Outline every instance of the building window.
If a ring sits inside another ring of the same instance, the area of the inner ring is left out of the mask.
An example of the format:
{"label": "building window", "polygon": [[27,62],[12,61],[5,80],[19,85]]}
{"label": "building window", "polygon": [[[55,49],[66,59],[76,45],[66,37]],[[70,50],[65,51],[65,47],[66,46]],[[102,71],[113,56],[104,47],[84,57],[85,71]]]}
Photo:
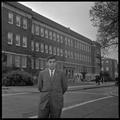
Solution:
{"label": "building window", "polygon": [[76,53],[74,53],[74,58],[76,61]]}
{"label": "building window", "polygon": [[61,56],[63,56],[63,50],[61,48],[60,51]]}
{"label": "building window", "polygon": [[61,43],[63,43],[63,36],[61,34],[60,39]]}
{"label": "building window", "polygon": [[83,50],[83,44],[81,42],[81,50]]}
{"label": "building window", "polygon": [[16,46],[20,46],[20,35],[16,35]]}
{"label": "building window", "polygon": [[91,63],[91,57],[89,57],[89,63]]}
{"label": "building window", "polygon": [[102,66],[101,71],[104,71],[104,68]]}
{"label": "building window", "polygon": [[60,40],[59,34],[57,34],[57,42],[61,41]]}
{"label": "building window", "polygon": [[82,61],[84,61],[84,55],[82,55]]}
{"label": "building window", "polygon": [[34,69],[34,60],[35,59],[31,58],[31,68]]}
{"label": "building window", "polygon": [[88,45],[86,45],[86,50],[88,53]]}
{"label": "building window", "polygon": [[67,37],[65,37],[65,44],[67,47]]}
{"label": "building window", "polygon": [[8,36],[8,44],[11,44],[12,46],[13,42],[13,33],[10,33],[9,31]]}
{"label": "building window", "polygon": [[44,52],[44,45],[45,44],[41,43],[41,52]]}
{"label": "building window", "polygon": [[106,67],[106,71],[109,71],[109,67]]}
{"label": "building window", "polygon": [[23,28],[26,29],[27,29],[27,19],[25,18],[23,18]]}
{"label": "building window", "polygon": [[90,46],[88,46],[88,52],[90,52]]}
{"label": "building window", "polygon": [[23,47],[27,47],[27,37],[24,36],[23,39],[23,44],[22,45]]}
{"label": "building window", "polygon": [[106,63],[109,63],[108,59],[107,61],[106,59]]}
{"label": "building window", "polygon": [[48,53],[48,45],[45,45],[45,52]]}
{"label": "building window", "polygon": [[81,62],[81,54],[79,54],[79,58]]}
{"label": "building window", "polygon": [[70,46],[70,39],[68,37],[68,46]]}
{"label": "building window", "polygon": [[68,58],[70,58],[71,57],[70,52],[69,50],[68,52]]}
{"label": "building window", "polygon": [[79,49],[81,49],[81,41],[79,44]]}
{"label": "building window", "polygon": [[76,42],[75,40],[74,43],[75,46],[74,46],[76,49]]}
{"label": "building window", "polygon": [[73,60],[73,52],[71,52],[71,57]]}
{"label": "building window", "polygon": [[78,59],[77,54],[76,52],[76,61]]}
{"label": "building window", "polygon": [[15,65],[16,67],[20,67],[20,56],[16,55],[15,56]]}
{"label": "building window", "polygon": [[76,53],[76,60],[78,60],[78,53]]}
{"label": "building window", "polygon": [[79,61],[79,52],[77,55]]}
{"label": "building window", "polygon": [[49,39],[52,40],[52,31],[49,31]]}
{"label": "building window", "polygon": [[67,59],[67,50],[65,50],[65,56]]}
{"label": "building window", "polygon": [[16,18],[16,26],[20,27],[21,23],[21,17],[17,15]]}
{"label": "building window", "polygon": [[38,35],[39,35],[39,26],[37,25],[35,25],[35,34]]}
{"label": "building window", "polygon": [[45,38],[48,38],[48,30],[46,28],[45,33]]}
{"label": "building window", "polygon": [[84,51],[86,51],[86,45],[84,43]]}
{"label": "building window", "polygon": [[89,63],[89,56],[87,56],[86,59],[87,59],[87,63]]}
{"label": "building window", "polygon": [[44,60],[40,60],[40,69],[43,70],[44,68]]}
{"label": "building window", "polygon": [[40,33],[41,37],[44,37],[44,28],[42,26],[40,29]]}
{"label": "building window", "polygon": [[85,50],[85,45],[83,43],[83,50]]}
{"label": "building window", "polygon": [[85,58],[86,58],[84,54],[84,63],[86,61]]}
{"label": "building window", "polygon": [[54,31],[53,36],[53,40],[56,41],[56,33]]}
{"label": "building window", "polygon": [[79,49],[79,42],[77,40],[77,49]]}
{"label": "building window", "polygon": [[39,69],[39,59],[34,60],[37,61],[35,63],[36,69]]}
{"label": "building window", "polygon": [[88,64],[88,56],[86,56],[86,61]]}
{"label": "building window", "polygon": [[34,41],[31,41],[31,48],[33,52],[34,50]]}
{"label": "building window", "polygon": [[9,54],[7,54],[7,66],[12,66],[13,62],[12,64],[13,59],[13,55]]}
{"label": "building window", "polygon": [[52,54],[52,46],[49,46],[49,54]]}
{"label": "building window", "polygon": [[32,34],[34,34],[34,30],[35,24],[32,24]]}
{"label": "building window", "polygon": [[81,57],[79,53],[79,60],[79,62],[81,58],[80,57]]}
{"label": "building window", "polygon": [[22,68],[26,68],[27,64],[27,57],[26,56],[22,56],[21,59],[21,64]]}
{"label": "building window", "polygon": [[89,45],[89,52],[91,52],[91,47]]}
{"label": "building window", "polygon": [[73,47],[73,40],[71,38],[71,47]]}
{"label": "building window", "polygon": [[59,48],[57,48],[57,56],[59,56],[60,55]]}
{"label": "building window", "polygon": [[36,50],[38,53],[39,49],[39,43],[37,41],[35,45],[36,46]]}
{"label": "building window", "polygon": [[54,47],[53,50],[53,54],[56,55],[56,47]]}
{"label": "building window", "polygon": [[8,22],[9,24],[13,24],[13,13],[9,12],[8,15]]}

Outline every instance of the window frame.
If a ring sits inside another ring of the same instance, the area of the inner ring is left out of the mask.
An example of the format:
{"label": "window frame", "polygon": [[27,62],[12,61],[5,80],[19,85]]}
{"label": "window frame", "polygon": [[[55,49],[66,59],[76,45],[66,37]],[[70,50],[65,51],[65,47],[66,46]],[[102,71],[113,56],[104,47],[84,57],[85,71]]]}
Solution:
{"label": "window frame", "polygon": [[[15,41],[16,39],[16,46],[20,46],[20,35],[17,34],[16,37]],[[17,43],[18,41],[18,45]]]}
{"label": "window frame", "polygon": [[[21,16],[20,15],[16,15],[16,26],[19,27],[21,26]],[[18,21],[17,19],[18,17]]]}
{"label": "window frame", "polygon": [[36,42],[35,44],[35,48],[36,52],[39,52],[39,42]]}
{"label": "window frame", "polygon": [[[23,36],[22,47],[27,48],[27,38],[26,36]],[[25,37],[26,39],[24,39]]]}
{"label": "window frame", "polygon": [[[20,67],[20,62],[20,56],[19,55],[15,55],[15,60],[15,65],[16,67]],[[17,63],[19,63],[19,64],[16,64]]]}
{"label": "window frame", "polygon": [[34,41],[31,41],[31,50],[34,51]]}
{"label": "window frame", "polygon": [[44,53],[44,43],[41,43],[40,46],[40,52],[43,53]]}
{"label": "window frame", "polygon": [[11,54],[7,54],[7,66],[12,66],[13,64],[13,55]]}
{"label": "window frame", "polygon": [[[13,24],[13,19],[13,13],[12,12],[8,12],[8,17],[8,22],[9,24]],[[10,15],[12,15],[12,16],[9,16]]]}
{"label": "window frame", "polygon": [[[14,44],[13,43],[13,33],[12,32],[8,32],[7,39],[8,37],[8,42],[6,42],[10,45]],[[11,36],[10,37],[10,35],[11,35]]]}
{"label": "window frame", "polygon": [[45,44],[45,53],[47,53],[48,55],[49,50],[48,46],[49,45]]}
{"label": "window frame", "polygon": [[26,68],[27,66],[27,57],[25,56],[21,56],[21,66],[22,68]]}
{"label": "window frame", "polygon": [[28,25],[27,18],[23,18],[23,29],[27,29]]}
{"label": "window frame", "polygon": [[40,36],[43,37],[44,37],[45,33],[44,35],[44,29],[45,31],[44,27],[41,26],[40,29]]}

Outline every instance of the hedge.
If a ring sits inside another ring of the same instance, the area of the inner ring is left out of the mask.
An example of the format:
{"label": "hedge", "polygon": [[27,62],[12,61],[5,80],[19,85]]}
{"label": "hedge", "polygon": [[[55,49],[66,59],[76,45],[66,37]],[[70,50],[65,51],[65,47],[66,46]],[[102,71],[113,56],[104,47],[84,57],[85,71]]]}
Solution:
{"label": "hedge", "polygon": [[18,71],[13,71],[6,74],[4,76],[2,79],[2,85],[5,86],[29,86],[33,85],[33,77],[31,76],[32,75],[24,71],[22,71],[16,70]]}

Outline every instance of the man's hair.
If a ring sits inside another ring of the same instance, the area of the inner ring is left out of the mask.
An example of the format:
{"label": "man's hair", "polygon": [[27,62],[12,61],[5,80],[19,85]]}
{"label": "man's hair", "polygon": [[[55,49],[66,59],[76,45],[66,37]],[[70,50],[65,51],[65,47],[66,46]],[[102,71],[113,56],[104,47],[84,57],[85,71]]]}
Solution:
{"label": "man's hair", "polygon": [[47,59],[47,61],[51,59],[53,59],[57,60],[55,55],[51,55],[53,56],[48,56]]}

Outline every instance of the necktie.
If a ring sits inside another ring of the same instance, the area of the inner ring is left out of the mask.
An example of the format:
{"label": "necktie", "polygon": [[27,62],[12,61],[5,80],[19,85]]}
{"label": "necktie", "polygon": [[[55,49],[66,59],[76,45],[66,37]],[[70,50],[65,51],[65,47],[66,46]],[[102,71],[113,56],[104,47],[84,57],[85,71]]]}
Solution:
{"label": "necktie", "polygon": [[51,70],[51,79],[53,76],[53,70]]}

